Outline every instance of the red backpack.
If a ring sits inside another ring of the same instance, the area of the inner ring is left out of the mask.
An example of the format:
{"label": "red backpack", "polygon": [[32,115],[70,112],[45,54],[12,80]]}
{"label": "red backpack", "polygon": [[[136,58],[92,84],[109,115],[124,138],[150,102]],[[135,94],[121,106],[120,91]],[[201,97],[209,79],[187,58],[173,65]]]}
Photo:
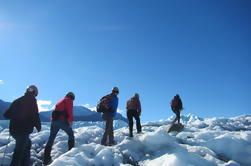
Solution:
{"label": "red backpack", "polygon": [[109,107],[109,102],[110,104],[111,98],[113,96],[109,95],[105,95],[107,96],[102,97],[99,101],[96,107],[97,112],[104,112],[102,113],[106,112],[110,112],[111,111],[111,107]]}
{"label": "red backpack", "polygon": [[171,102],[171,107],[173,107],[177,108],[179,103],[178,104],[178,100],[177,99],[173,99]]}
{"label": "red backpack", "polygon": [[183,108],[182,103],[180,99],[174,98],[171,102],[171,108],[174,110],[179,110],[179,111],[183,110]]}

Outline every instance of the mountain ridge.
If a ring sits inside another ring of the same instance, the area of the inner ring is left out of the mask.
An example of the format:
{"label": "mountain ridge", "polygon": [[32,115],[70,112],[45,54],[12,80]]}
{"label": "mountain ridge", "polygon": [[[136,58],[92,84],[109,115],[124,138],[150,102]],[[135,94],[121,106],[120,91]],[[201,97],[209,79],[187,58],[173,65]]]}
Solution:
{"label": "mountain ridge", "polygon": [[[93,111],[83,106],[73,106],[74,121],[91,121],[95,122],[98,121],[102,121],[101,114],[95,111]],[[5,120],[5,118],[3,116],[4,113],[8,108],[11,104],[11,102],[6,102],[0,99],[0,120]],[[53,110],[49,110],[51,111],[47,111],[39,112],[41,121],[45,122],[49,122],[51,117],[51,114]],[[117,117],[116,115],[115,120],[121,120],[125,122],[128,122],[127,118],[123,117],[122,114],[118,113],[117,112]]]}

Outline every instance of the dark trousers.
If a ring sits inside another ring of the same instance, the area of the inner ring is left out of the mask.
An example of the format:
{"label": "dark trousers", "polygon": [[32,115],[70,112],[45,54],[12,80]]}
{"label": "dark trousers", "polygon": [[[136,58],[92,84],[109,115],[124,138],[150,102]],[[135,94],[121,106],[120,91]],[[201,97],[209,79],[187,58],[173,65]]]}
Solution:
{"label": "dark trousers", "polygon": [[177,120],[179,124],[180,122],[180,111],[178,110],[173,109],[174,114],[175,112],[176,117],[172,123],[175,123]]}
{"label": "dark trousers", "polygon": [[30,161],[30,157],[31,141],[29,137],[29,134],[12,134],[13,138],[15,139],[16,143],[14,150],[13,157],[12,155],[12,160],[10,166],[29,166]]}
{"label": "dark trousers", "polygon": [[69,137],[68,142],[68,150],[69,150],[73,147],[74,147],[75,142],[74,135],[72,128],[70,127],[68,122],[64,120],[54,120],[56,121],[52,121],[50,130],[50,134],[49,139],[45,147],[44,158],[44,160],[48,160],[51,159],[51,151],[54,141],[59,130],[61,129],[65,131]]}
{"label": "dark trousers", "polygon": [[128,110],[127,112],[127,116],[129,123],[129,130],[130,136],[133,136],[133,117],[135,118],[136,122],[136,124],[137,132],[140,133],[142,129],[141,129],[142,127],[141,126],[139,114],[136,110]]}
{"label": "dark trousers", "polygon": [[102,117],[105,122],[106,120],[106,125],[104,134],[103,135],[103,139],[102,137],[101,144],[103,145],[107,145],[107,136],[109,139],[109,143],[110,145],[114,144],[114,139],[113,124],[113,117],[109,115],[105,114],[103,114]]}

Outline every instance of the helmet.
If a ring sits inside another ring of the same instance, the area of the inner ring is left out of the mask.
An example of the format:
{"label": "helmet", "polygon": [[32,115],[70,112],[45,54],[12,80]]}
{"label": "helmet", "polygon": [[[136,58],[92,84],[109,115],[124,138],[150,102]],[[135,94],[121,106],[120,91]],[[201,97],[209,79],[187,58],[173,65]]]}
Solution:
{"label": "helmet", "polygon": [[35,96],[35,98],[38,94],[38,88],[34,85],[29,85],[31,86],[27,86],[26,91],[26,93],[29,93]]}
{"label": "helmet", "polygon": [[112,92],[118,92],[119,94],[119,90],[118,87],[113,87]]}
{"label": "helmet", "polygon": [[139,98],[139,94],[137,93],[136,92],[134,96],[137,98]]}
{"label": "helmet", "polygon": [[73,92],[68,92],[66,96],[72,99],[73,101],[75,98],[75,96]]}

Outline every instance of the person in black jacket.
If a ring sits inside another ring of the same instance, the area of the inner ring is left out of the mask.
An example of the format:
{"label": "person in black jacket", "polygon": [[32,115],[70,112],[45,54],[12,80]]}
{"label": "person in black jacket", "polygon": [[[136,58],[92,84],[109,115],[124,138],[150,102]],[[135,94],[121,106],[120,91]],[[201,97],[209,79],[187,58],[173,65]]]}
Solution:
{"label": "person in black jacket", "polygon": [[29,137],[29,133],[30,135],[33,131],[33,128],[36,127],[37,131],[40,132],[41,130],[41,122],[39,116],[37,102],[36,98],[35,98],[38,94],[38,90],[36,86],[32,85],[31,85],[27,87],[26,92],[23,96],[15,100],[7,110],[4,115],[6,119],[10,119],[9,130],[10,135],[15,139],[16,143],[11,163],[10,165],[13,166],[29,166],[30,161],[30,157],[31,141]]}
{"label": "person in black jacket", "polygon": [[176,115],[176,117],[172,123],[174,124],[177,120],[179,125],[180,123],[180,113],[182,109],[183,111],[183,105],[180,97],[178,93],[172,100],[170,104],[171,104],[171,108],[172,110]]}

